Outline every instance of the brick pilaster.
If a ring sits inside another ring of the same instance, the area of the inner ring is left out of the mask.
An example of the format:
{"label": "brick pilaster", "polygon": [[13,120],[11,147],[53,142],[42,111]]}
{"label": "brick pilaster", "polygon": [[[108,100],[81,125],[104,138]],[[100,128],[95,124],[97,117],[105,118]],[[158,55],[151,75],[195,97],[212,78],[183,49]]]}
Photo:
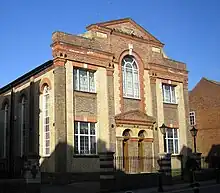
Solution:
{"label": "brick pilaster", "polygon": [[116,144],[115,146],[116,140],[115,121],[114,115],[115,116],[114,99],[114,76],[113,78],[114,69],[112,68],[107,68],[107,76],[108,98],[108,110],[109,128],[109,134],[110,150],[113,152],[115,152],[116,148]]}
{"label": "brick pilaster", "polygon": [[55,171],[58,172],[66,172],[67,154],[67,140],[66,119],[66,77],[65,60],[63,60],[58,58],[54,60],[54,67],[55,65],[54,72],[54,95],[55,125],[55,145],[56,143],[55,152]]}
{"label": "brick pilaster", "polygon": [[[156,79],[155,77],[151,77],[150,80],[150,82],[152,98],[153,118],[154,116],[157,121],[157,102],[156,87]],[[159,142],[158,133],[158,129],[157,127],[157,131],[154,127],[153,131],[154,143],[153,141],[154,151],[153,156],[157,156],[159,152]],[[158,125],[156,126],[158,127]]]}

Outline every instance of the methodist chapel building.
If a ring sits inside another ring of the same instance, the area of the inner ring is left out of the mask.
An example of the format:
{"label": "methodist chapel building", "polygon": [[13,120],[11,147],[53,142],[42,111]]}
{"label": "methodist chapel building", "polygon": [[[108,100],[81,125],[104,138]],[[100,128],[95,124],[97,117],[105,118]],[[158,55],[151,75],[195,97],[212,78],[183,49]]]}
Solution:
{"label": "methodist chapel building", "polygon": [[[110,151],[115,152],[115,157],[120,157],[122,162],[120,169],[125,172],[132,167],[127,157],[140,157],[153,158],[164,152],[171,153],[173,157],[177,156],[182,152],[182,148],[187,145],[188,119],[188,72],[185,64],[167,57],[164,52],[164,44],[130,18],[126,18],[100,23],[92,24],[86,27],[87,31],[83,34],[75,35],[57,31],[52,34],[52,41],[51,45],[52,59],[27,73],[0,89],[0,155],[1,169],[19,171],[19,161],[22,157],[32,155],[39,155],[39,160],[42,173],[48,174],[59,173],[88,173],[99,172],[99,165],[98,152]],[[141,160],[136,166],[140,172],[148,172],[146,165]],[[164,123],[167,127],[166,134],[162,134],[159,128]],[[153,160],[147,165],[154,166]]]}

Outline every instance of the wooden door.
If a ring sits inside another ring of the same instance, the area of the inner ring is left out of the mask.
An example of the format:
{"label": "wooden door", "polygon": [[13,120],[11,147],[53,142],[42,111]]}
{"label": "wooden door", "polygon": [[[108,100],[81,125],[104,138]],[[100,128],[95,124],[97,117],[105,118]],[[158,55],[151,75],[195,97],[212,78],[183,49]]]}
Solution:
{"label": "wooden door", "polygon": [[128,147],[128,140],[123,140],[123,167],[126,173],[127,172],[129,171],[129,162]]}
{"label": "wooden door", "polygon": [[139,172],[143,172],[144,168],[144,159],[143,154],[144,156],[143,151],[143,143],[140,139],[138,142],[138,155],[139,165],[138,163],[139,167]]}

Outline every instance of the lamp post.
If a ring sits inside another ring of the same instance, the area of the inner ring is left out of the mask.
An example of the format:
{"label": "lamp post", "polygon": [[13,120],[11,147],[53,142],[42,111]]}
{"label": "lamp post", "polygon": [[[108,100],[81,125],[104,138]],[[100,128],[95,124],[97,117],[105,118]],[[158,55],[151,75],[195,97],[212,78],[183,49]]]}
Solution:
{"label": "lamp post", "polygon": [[[167,131],[167,127],[168,128],[163,122],[162,126],[159,127],[161,132],[163,136],[164,137]],[[164,153],[166,149],[166,145],[164,140]]]}
{"label": "lamp post", "polygon": [[196,138],[198,130],[193,126],[193,127],[190,131],[191,134],[194,140],[194,153],[196,153]]}
{"label": "lamp post", "polygon": [[[159,177],[158,188],[158,192],[164,192],[163,185],[163,177],[162,177],[164,172],[163,163],[162,164],[163,159],[160,158],[160,162],[159,166],[160,164]],[[163,122],[162,126],[159,127],[161,132],[163,136],[165,136],[167,129],[167,127]],[[166,146],[165,141],[164,144],[164,153],[166,148]]]}

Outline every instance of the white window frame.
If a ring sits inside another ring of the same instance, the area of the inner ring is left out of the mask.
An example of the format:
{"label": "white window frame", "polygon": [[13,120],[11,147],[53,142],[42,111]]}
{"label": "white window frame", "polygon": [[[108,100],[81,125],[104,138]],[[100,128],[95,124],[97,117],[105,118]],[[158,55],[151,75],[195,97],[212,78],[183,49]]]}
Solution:
{"label": "white window frame", "polygon": [[[166,151],[166,153],[171,153],[175,155],[175,154],[179,154],[180,148],[179,132],[179,129],[175,128],[168,128],[165,134]],[[173,150],[174,152],[170,152],[169,150],[168,141],[171,140],[172,140],[173,146]],[[168,137],[168,130],[169,130],[172,129],[172,131],[173,137]],[[176,153],[175,151],[176,147],[176,142],[175,144],[176,139],[178,142],[178,148]],[[178,131],[177,132],[177,137],[174,136],[174,130]]]}
{"label": "white window frame", "polygon": [[[176,90],[176,86],[169,84],[162,84],[163,98],[163,102],[166,103],[173,104],[177,104]],[[165,88],[167,85],[169,88],[169,94],[170,96],[168,101],[165,97],[166,88],[165,90]],[[173,93],[172,88],[174,89],[174,98],[172,94],[172,91]]]}
{"label": "white window frame", "polygon": [[[189,122],[190,126],[195,126],[196,124],[196,122],[195,111],[191,111],[189,114]],[[194,122],[194,124],[191,124],[191,117],[193,120],[192,122]]]}
{"label": "white window frame", "polygon": [[[139,70],[138,65],[134,57],[129,56],[125,56],[122,61],[122,70],[123,88],[122,86],[123,90],[123,96],[127,98],[141,99],[140,98],[140,85],[139,74]],[[127,71],[125,70],[130,69],[132,72],[132,96],[128,93],[127,82]],[[138,84],[138,92],[137,96],[135,96],[135,84]],[[126,57],[129,57],[134,61],[130,62],[125,60]],[[137,73],[137,81],[139,82],[134,82],[135,80],[135,73]],[[138,68],[134,68],[134,63],[137,67]],[[130,67],[127,67],[127,65],[131,65],[131,69]]]}
{"label": "white window frame", "polygon": [[[74,68],[74,72],[73,77],[76,73],[77,78],[77,82],[75,83],[74,81],[74,90],[78,91],[85,92],[95,93],[96,91],[96,82],[95,71],[93,71],[85,69],[80,68],[76,68],[75,70]],[[80,71],[85,71],[87,74],[87,81],[88,83],[87,88],[89,89],[85,90],[84,90],[80,88]],[[90,73],[93,74],[94,82],[94,88],[91,89],[90,86]],[[75,77],[74,80],[75,82]]]}
{"label": "white window frame", "polygon": [[4,131],[3,138],[3,151],[2,158],[6,158],[6,134],[8,127],[8,123],[9,119],[8,115],[9,117],[8,111],[9,113],[9,106],[7,102],[4,106],[4,124],[3,133]]}
{"label": "white window frame", "polygon": [[[49,87],[46,85],[45,84],[43,91],[43,101],[42,99],[43,106],[42,104],[43,108],[42,112],[43,124],[43,156],[50,156],[51,150],[50,144],[51,140],[50,129],[50,122],[49,109],[49,102],[50,98],[48,97],[50,97],[49,92]],[[46,126],[48,126],[49,127],[49,131],[46,131]],[[46,123],[46,118],[48,118],[49,119],[48,123]],[[49,136],[49,139],[46,138],[47,132]],[[47,147],[47,141],[49,141],[49,145]],[[46,151],[47,148],[49,148],[49,152]],[[46,108],[46,104],[47,102],[47,106],[48,108]]]}
{"label": "white window frame", "polygon": [[[75,120],[74,125],[77,124],[77,128],[74,128],[73,134],[74,136],[74,142],[75,141],[76,136],[78,139],[78,147],[77,152],[79,153],[73,152],[77,155],[96,155],[97,153],[97,133],[96,124],[94,123],[91,124],[95,124],[95,135],[90,133],[90,127],[91,123],[90,122],[76,121]],[[81,145],[80,142],[80,138],[81,136],[85,136],[88,137],[89,151],[89,153],[88,154],[84,153],[81,153],[80,150]],[[80,123],[87,123],[88,125],[88,134],[80,134]],[[90,137],[95,137],[95,141],[96,145],[95,149],[95,153],[91,153],[91,142]],[[78,129],[77,134],[75,133],[75,129]],[[74,147],[75,142],[74,143],[73,145]],[[75,146],[74,149],[76,148]]]}
{"label": "white window frame", "polygon": [[20,143],[21,147],[21,156],[23,156],[25,149],[24,150],[25,146],[25,142],[24,139],[25,141],[24,136],[24,132],[26,132],[25,127],[26,127],[25,122],[25,118],[26,112],[25,114],[26,108],[26,101],[24,95],[21,100],[21,117],[20,128],[21,142],[20,140],[21,145]]}

